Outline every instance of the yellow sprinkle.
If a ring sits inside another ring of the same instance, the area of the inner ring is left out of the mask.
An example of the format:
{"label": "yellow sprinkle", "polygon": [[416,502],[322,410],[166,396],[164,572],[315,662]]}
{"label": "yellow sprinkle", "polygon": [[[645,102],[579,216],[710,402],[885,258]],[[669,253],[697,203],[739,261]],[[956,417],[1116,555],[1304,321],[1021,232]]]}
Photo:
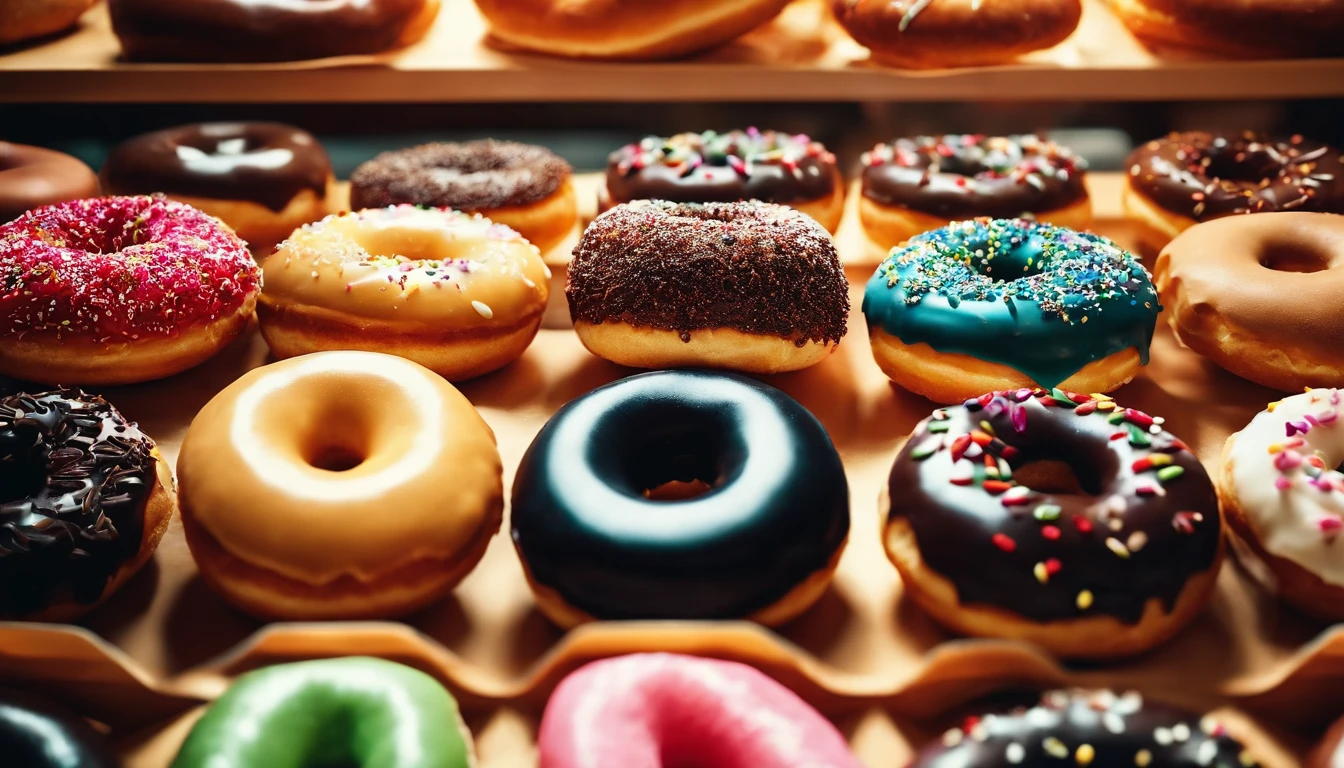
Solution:
{"label": "yellow sprinkle", "polygon": [[1146,768],[1151,764],[1153,757],[1151,752],[1146,749],[1141,749],[1136,753],[1134,762],[1137,768]]}
{"label": "yellow sprinkle", "polygon": [[1304,392],[1307,393],[1311,393],[1313,390],[1313,388],[1309,386],[1305,386],[1304,388]]}
{"label": "yellow sprinkle", "polygon": [[991,424],[986,420],[981,420],[980,425],[981,429],[987,434],[992,437],[996,436],[995,432]]}
{"label": "yellow sprinkle", "polygon": [[1258,763],[1255,758],[1248,750],[1244,750],[1239,753],[1238,759],[1241,765],[1250,768]]}
{"label": "yellow sprinkle", "polygon": [[1172,458],[1170,454],[1155,453],[1148,456],[1150,463],[1154,466],[1161,466],[1170,465],[1172,462]]}
{"label": "yellow sprinkle", "polygon": [[1116,404],[1111,401],[1102,401],[1098,403],[1097,409],[1101,411],[1111,410],[1115,408]]}
{"label": "yellow sprinkle", "polygon": [[1268,446],[1268,453],[1272,455],[1280,453],[1284,450],[1284,446],[1280,443],[1273,443]]}
{"label": "yellow sprinkle", "polygon": [[1113,553],[1122,558],[1129,559],[1130,553],[1124,544],[1115,538],[1111,537],[1106,539],[1106,545]]}
{"label": "yellow sprinkle", "polygon": [[1095,756],[1095,750],[1090,744],[1084,744],[1079,746],[1075,752],[1075,759],[1078,765],[1085,766],[1091,763]]}
{"label": "yellow sprinkle", "polygon": [[1049,578],[1049,574],[1044,562],[1039,562],[1033,567],[1033,572],[1038,582],[1043,584],[1048,582]]}
{"label": "yellow sprinkle", "polygon": [[1267,412],[1273,413],[1279,405],[1281,401],[1275,401],[1267,404]]}
{"label": "yellow sprinkle", "polygon": [[1088,316],[1084,315],[1081,319],[1081,323],[1085,324],[1088,320]]}
{"label": "yellow sprinkle", "polygon": [[1111,401],[1114,399],[1106,394],[1100,393],[1091,393],[1090,397],[1096,400],[1103,401]]}
{"label": "yellow sprinkle", "polygon": [[1076,604],[1079,610],[1087,610],[1093,603],[1093,595],[1090,590],[1083,590],[1077,595]]}

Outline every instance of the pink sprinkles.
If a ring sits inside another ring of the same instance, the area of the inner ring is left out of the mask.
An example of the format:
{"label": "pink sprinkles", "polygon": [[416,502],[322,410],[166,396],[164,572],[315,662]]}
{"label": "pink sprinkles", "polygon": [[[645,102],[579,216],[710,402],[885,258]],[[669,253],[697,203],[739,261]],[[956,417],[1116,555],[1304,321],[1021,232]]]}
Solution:
{"label": "pink sprinkles", "polygon": [[211,322],[238,309],[260,289],[260,271],[243,242],[216,219],[189,206],[161,198],[140,196],[85,199],[39,208],[0,228],[0,333],[20,338],[36,333],[91,335],[96,342],[131,341],[147,336],[170,337],[194,324]]}

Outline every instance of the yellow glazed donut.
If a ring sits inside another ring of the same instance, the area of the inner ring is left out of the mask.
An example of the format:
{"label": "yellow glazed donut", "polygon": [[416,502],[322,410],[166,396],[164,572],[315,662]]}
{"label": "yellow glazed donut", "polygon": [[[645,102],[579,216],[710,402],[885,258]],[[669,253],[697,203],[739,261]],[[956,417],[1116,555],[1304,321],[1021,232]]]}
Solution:
{"label": "yellow glazed donut", "polygon": [[323,350],[356,349],[394,354],[417,362],[451,380],[463,380],[496,370],[519,357],[537,334],[548,295],[549,272],[536,248],[511,229],[477,215],[404,205],[336,215],[296,230],[263,264],[264,290],[257,307],[262,333],[276,357],[285,358]]}
{"label": "yellow glazed donut", "polygon": [[243,610],[258,616],[300,620],[382,618],[406,614],[444,596],[476,565],[502,521],[502,471],[493,433],[464,396],[425,367],[394,356],[344,350],[304,356],[252,370],[225,389],[203,408],[187,431],[178,460],[179,496],[186,539],[203,577],[212,588]]}

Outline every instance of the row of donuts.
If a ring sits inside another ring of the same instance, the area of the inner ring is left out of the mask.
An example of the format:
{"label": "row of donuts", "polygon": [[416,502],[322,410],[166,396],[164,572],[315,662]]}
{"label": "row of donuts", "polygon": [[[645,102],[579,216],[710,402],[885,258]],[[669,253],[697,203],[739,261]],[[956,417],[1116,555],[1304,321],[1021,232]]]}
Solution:
{"label": "row of donuts", "polygon": [[[176,506],[170,473],[150,440],[103,399],[71,391],[11,395],[0,402],[4,445],[13,467],[0,566],[0,609],[8,616],[64,621],[93,609],[148,560],[178,505],[187,542],[205,583],[248,614],[285,620],[401,617],[445,596],[478,563],[503,520],[502,469],[493,434],[465,397],[443,379],[409,360],[375,353],[346,351],[304,355],[253,370],[220,392],[195,417],[178,454]],[[1344,575],[1333,547],[1344,524],[1344,454],[1338,390],[1312,390],[1272,404],[1228,442],[1216,487],[1184,442],[1164,429],[1164,419],[1122,407],[1107,395],[1025,388],[987,394],[935,411],[918,425],[896,458],[882,496],[884,546],[914,601],[951,631],[969,635],[1025,639],[1063,657],[1105,659],[1137,654],[1163,643],[1197,615],[1212,591],[1224,553],[1224,523],[1278,578],[1284,600],[1330,620],[1344,617]],[[518,468],[512,491],[510,534],[540,610],[561,626],[606,619],[750,619],[773,626],[810,607],[826,589],[850,535],[849,488],[839,456],[820,422],[790,396],[750,378],[706,371],[661,371],[631,376],[590,392],[565,405],[538,433]]]}
{"label": "row of donuts", "polygon": [[[658,768],[665,765],[712,765],[721,768],[862,768],[837,727],[791,691],[755,669],[740,663],[669,654],[637,654],[594,661],[565,676],[548,700],[537,733],[539,768]],[[452,696],[434,678],[410,667],[376,658],[346,657],[282,664],[245,673],[205,710],[174,757],[170,768],[241,768],[263,765],[307,765],[319,757],[326,763],[411,768],[465,768],[477,764],[472,737]],[[909,762],[910,768],[1054,766],[1067,759],[1080,766],[1136,766],[1148,768],[1255,768],[1257,758],[1215,719],[1144,699],[1138,692],[1072,689],[1044,692],[1034,704],[983,709],[928,743]],[[27,768],[110,768],[120,763],[105,739],[81,719],[32,696],[0,690],[0,743]],[[1315,748],[1306,768],[1331,768],[1344,759],[1344,720]]]}
{"label": "row of donuts", "polygon": [[[336,2],[314,7],[215,0],[168,3],[157,0],[108,0],[112,26],[128,59],[144,61],[276,61],[379,53],[415,43],[428,32],[439,12],[440,0],[378,0],[370,3]],[[493,39],[507,47],[575,58],[630,60],[674,59],[718,47],[776,18],[793,0],[723,0],[709,4],[692,0],[669,0],[655,5],[591,0],[475,0]],[[838,23],[882,65],[915,68],[978,66],[1009,63],[1020,55],[1052,47],[1072,36],[1082,18],[1083,0],[978,0],[969,4],[943,0],[831,0],[827,4]],[[1139,39],[1158,50],[1173,48],[1241,58],[1291,58],[1339,55],[1344,12],[1321,3],[1244,2],[1234,7],[1217,0],[1107,0],[1110,8]],[[10,4],[0,16],[0,46],[53,34],[72,26],[97,0],[60,0],[56,2]]]}

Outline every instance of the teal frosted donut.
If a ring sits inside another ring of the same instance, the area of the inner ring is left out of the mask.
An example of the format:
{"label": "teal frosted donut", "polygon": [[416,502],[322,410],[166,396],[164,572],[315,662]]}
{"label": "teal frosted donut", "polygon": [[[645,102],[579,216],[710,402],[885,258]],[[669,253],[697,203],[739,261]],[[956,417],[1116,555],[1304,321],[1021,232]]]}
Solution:
{"label": "teal frosted donut", "polygon": [[171,768],[307,768],[311,766],[346,766],[350,768],[467,768],[474,762],[469,737],[453,698],[434,678],[409,667],[373,658],[353,657],[295,663],[264,668],[243,675],[211,706],[193,728]]}
{"label": "teal frosted donut", "polygon": [[942,403],[956,403],[989,391],[1036,386],[1082,392],[1109,392],[1132,379],[1147,357],[1160,306],[1149,275],[1135,257],[1104,237],[1025,220],[984,218],[960,222],[918,236],[892,251],[866,286],[863,304],[874,354],[879,365],[897,384]]}

